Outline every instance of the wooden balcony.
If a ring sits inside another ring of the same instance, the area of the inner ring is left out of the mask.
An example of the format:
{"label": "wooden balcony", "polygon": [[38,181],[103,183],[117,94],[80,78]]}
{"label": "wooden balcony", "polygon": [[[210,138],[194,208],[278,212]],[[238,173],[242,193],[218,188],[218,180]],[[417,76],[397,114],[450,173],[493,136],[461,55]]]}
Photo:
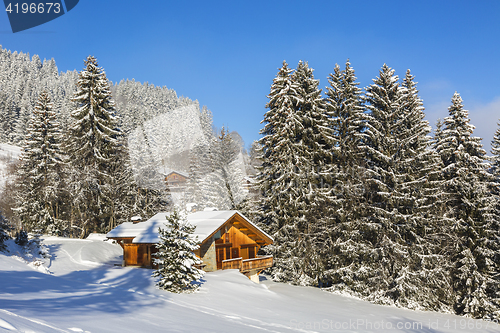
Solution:
{"label": "wooden balcony", "polygon": [[241,258],[230,259],[222,261],[222,269],[239,269],[243,273],[254,271],[259,271],[271,267],[273,263],[273,256],[262,256],[257,258],[247,259],[244,260]]}
{"label": "wooden balcony", "polygon": [[229,269],[237,269],[241,270],[242,257],[238,258],[225,260],[222,261],[222,270]]}

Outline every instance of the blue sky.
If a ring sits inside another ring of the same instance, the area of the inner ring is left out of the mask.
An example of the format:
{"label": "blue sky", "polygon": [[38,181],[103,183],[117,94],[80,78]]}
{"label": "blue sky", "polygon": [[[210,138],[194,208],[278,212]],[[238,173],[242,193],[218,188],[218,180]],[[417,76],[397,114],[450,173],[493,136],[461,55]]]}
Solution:
{"label": "blue sky", "polygon": [[483,143],[488,150],[500,113],[500,0],[467,1],[277,1],[173,1],[81,0],[74,9],[61,17],[38,27],[15,34],[11,32],[6,13],[0,14],[0,43],[3,48],[37,54],[42,58],[54,58],[60,71],[83,69],[83,60],[90,54],[95,55],[113,83],[127,78],[172,88],[182,95],[198,101],[212,110],[216,127],[224,125],[239,132],[247,144],[258,138],[270,85],[284,59],[294,68],[300,60],[308,61],[323,89],[328,84],[327,77],[337,62],[342,66],[349,57],[362,88],[371,83],[385,62],[401,77],[409,67],[416,78],[428,119],[433,126],[436,119],[445,117],[453,92],[459,91],[476,129],[475,135],[483,137]]}

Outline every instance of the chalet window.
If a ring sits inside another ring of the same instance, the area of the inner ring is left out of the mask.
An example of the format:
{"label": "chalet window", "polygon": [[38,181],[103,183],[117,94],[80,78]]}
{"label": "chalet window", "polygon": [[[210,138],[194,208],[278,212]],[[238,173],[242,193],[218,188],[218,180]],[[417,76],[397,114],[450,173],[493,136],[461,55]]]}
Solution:
{"label": "chalet window", "polygon": [[229,234],[227,233],[225,234],[224,235],[225,243],[229,243]]}
{"label": "chalet window", "polygon": [[249,247],[248,249],[249,255],[249,259],[254,258],[255,258],[255,247]]}
{"label": "chalet window", "polygon": [[230,247],[226,247],[226,256],[225,258],[226,260],[231,258],[231,249]]}
{"label": "chalet window", "polygon": [[231,248],[231,257],[232,259],[237,258],[241,257],[240,256],[239,253],[239,249],[237,248]]}

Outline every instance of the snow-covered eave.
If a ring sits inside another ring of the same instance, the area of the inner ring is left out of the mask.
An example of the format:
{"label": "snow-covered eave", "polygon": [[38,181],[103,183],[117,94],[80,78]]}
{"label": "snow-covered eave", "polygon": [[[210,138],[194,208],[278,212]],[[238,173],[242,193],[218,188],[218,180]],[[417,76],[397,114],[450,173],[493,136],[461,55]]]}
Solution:
{"label": "snow-covered eave", "polygon": [[[116,227],[105,235],[107,238],[116,240],[129,239],[134,244],[157,244],[160,240],[158,229],[161,228],[166,227],[166,212],[163,212],[156,215],[150,220],[138,223],[126,222]],[[272,244],[274,242],[273,238],[253,223],[236,209],[228,218],[221,219],[220,223],[213,226],[209,234],[195,232],[192,237],[198,237],[198,245],[208,241],[237,215],[241,218],[237,220],[242,222],[259,236],[265,242],[264,245]],[[145,229],[151,229],[148,231]]]}
{"label": "snow-covered eave", "polygon": [[272,242],[269,243],[273,243],[274,241],[274,239],[268,234],[256,225],[250,221],[247,217],[242,214],[238,212],[239,215],[255,228]]}
{"label": "snow-covered eave", "polygon": [[222,223],[209,235],[200,243],[203,243],[211,239],[218,231],[222,229],[222,227],[228,223],[233,219],[235,215],[238,215],[243,218],[243,220],[248,224],[246,225],[250,227],[256,231],[261,234],[266,242],[266,244],[272,244],[275,240],[269,235],[253,223],[241,213],[239,211],[235,211],[227,220]]}

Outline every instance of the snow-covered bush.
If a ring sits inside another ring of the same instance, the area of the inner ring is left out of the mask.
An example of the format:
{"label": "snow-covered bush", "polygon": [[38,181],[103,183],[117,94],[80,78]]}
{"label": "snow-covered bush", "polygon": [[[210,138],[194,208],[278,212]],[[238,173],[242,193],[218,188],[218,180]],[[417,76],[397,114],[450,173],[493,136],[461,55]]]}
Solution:
{"label": "snow-covered bush", "polygon": [[28,242],[28,234],[23,230],[20,231],[16,233],[15,243],[21,246],[25,246]]}

